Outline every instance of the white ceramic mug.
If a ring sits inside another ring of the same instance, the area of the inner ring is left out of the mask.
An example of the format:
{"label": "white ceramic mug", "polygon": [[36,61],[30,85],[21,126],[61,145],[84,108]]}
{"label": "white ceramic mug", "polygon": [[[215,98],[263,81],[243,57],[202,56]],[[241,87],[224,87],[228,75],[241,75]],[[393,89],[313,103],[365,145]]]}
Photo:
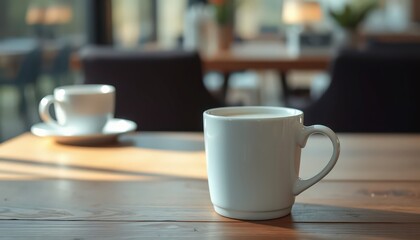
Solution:
{"label": "white ceramic mug", "polygon": [[[42,120],[53,127],[62,134],[69,135],[94,134],[98,134],[102,133],[104,127],[109,120],[113,118],[115,105],[115,87],[108,85],[95,85],[80,85],[64,86],[54,89],[54,95],[49,95],[43,98],[39,105],[39,113]],[[50,116],[49,109],[51,104],[54,105],[56,120]]]}
{"label": "white ceramic mug", "polygon": [[[338,158],[340,150],[339,140],[334,132],[327,127],[321,125],[303,126],[303,112],[296,109],[276,107],[226,107],[208,110],[204,112],[204,128],[208,178],[211,200],[216,212],[227,217],[246,220],[260,220],[278,218],[289,214],[296,196],[323,178],[334,166]],[[333,153],[327,165],[320,172],[310,179],[305,180],[299,179],[299,171],[301,150],[305,145],[309,136],[315,133],[320,133],[329,137],[333,146]]]}

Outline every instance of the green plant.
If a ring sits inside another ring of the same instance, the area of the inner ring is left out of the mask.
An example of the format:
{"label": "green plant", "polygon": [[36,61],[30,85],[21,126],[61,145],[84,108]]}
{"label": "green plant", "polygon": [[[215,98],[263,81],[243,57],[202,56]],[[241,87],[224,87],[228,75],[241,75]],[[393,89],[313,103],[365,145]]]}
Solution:
{"label": "green plant", "polygon": [[360,24],[366,18],[369,13],[377,7],[377,1],[363,1],[363,3],[357,4],[353,1],[345,5],[343,9],[334,11],[332,10],[329,11],[331,17],[335,20],[337,24],[346,29],[351,30],[356,30]]}
{"label": "green plant", "polygon": [[214,6],[215,12],[215,16],[216,22],[220,25],[228,25],[233,23],[234,18],[235,4],[235,0],[210,0],[210,3]]}

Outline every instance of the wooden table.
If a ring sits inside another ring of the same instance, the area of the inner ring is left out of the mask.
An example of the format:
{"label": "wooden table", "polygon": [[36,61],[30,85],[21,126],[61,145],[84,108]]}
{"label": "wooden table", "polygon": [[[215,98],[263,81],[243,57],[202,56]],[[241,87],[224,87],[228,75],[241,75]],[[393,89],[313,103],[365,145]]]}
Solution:
{"label": "wooden table", "polygon": [[[202,134],[162,133],[138,133],[121,137],[119,144],[106,147],[85,147],[58,145],[49,139],[42,139],[27,133],[0,145],[0,238],[81,239],[152,238],[243,239],[420,239],[420,135],[385,135],[341,134],[342,154],[336,166],[326,178],[297,197],[290,216],[270,221],[242,221],[221,217],[213,211],[208,192]],[[331,149],[328,140],[317,136],[312,136],[303,154],[302,176],[307,177],[321,168]]]}
{"label": "wooden table", "polygon": [[289,54],[285,45],[278,42],[268,41],[256,42],[247,42],[240,44],[233,45],[231,50],[218,52],[212,54],[202,55],[204,69],[207,71],[217,71],[224,72],[239,71],[251,69],[260,70],[265,70],[270,69],[282,71],[297,70],[325,70],[328,68],[334,49],[329,47],[319,48],[303,48],[299,54]]}
{"label": "wooden table", "polygon": [[224,77],[224,81],[222,87],[222,97],[225,101],[227,93],[229,76],[232,72],[248,70],[277,70],[280,76],[280,83],[282,87],[283,99],[287,102],[288,98],[291,93],[287,78],[287,73],[293,70],[319,70],[324,71],[328,69],[332,57],[336,50],[330,47],[316,48],[303,48],[299,54],[289,54],[284,43],[272,41],[257,41],[255,42],[246,42],[242,44],[237,44],[233,46],[231,50],[223,52],[218,52],[214,54],[202,55],[203,65],[205,71],[217,71],[222,73]]}

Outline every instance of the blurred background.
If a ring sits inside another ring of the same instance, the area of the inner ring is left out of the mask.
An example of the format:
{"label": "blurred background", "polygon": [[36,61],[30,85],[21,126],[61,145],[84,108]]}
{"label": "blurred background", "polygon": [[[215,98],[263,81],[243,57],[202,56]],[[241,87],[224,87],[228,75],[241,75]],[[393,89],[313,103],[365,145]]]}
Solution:
{"label": "blurred background", "polygon": [[[303,11],[298,3],[303,1],[277,0],[240,0],[232,1],[231,10],[218,9],[220,1],[166,0],[34,0],[26,1],[0,0],[0,142],[28,130],[32,124],[40,121],[37,112],[38,101],[44,96],[51,93],[56,86],[83,83],[81,68],[74,64],[72,58],[79,50],[88,45],[104,45],[125,49],[194,49],[211,56],[220,48],[216,35],[218,25],[228,22],[232,30],[232,40],[235,44],[252,43],[268,46],[273,43],[283,43],[288,54],[297,53],[307,48],[314,47],[329,53],[334,49],[344,46],[363,47],[373,40],[380,40],[396,42],[420,42],[420,1],[412,0],[344,0],[340,1],[328,0],[308,1]],[[289,106],[280,95],[282,91],[278,72],[269,70],[259,71],[249,70],[230,73],[229,87],[225,100],[227,104]],[[296,91],[296,106],[303,106],[306,100],[318,97],[327,89],[330,82],[330,73],[326,70],[288,71],[288,86]],[[206,71],[203,80],[206,87],[217,95],[223,84],[224,75],[216,71]],[[36,56],[36,52],[32,51],[34,45],[41,46],[41,56],[29,62],[29,55]],[[200,21],[206,22],[206,30],[198,29],[194,24]],[[24,73],[32,75],[28,78]]]}

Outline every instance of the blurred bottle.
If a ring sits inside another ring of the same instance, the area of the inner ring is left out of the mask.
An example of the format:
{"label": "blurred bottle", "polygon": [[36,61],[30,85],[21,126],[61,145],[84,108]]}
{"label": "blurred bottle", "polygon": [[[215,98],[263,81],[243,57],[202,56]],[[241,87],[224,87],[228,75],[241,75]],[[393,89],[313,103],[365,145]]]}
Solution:
{"label": "blurred bottle", "polygon": [[209,54],[213,52],[217,47],[216,37],[215,32],[215,24],[213,19],[213,15],[212,8],[205,4],[201,3],[197,3],[190,6],[187,10],[184,19],[183,46],[184,49],[189,50],[196,50],[203,54]]}

